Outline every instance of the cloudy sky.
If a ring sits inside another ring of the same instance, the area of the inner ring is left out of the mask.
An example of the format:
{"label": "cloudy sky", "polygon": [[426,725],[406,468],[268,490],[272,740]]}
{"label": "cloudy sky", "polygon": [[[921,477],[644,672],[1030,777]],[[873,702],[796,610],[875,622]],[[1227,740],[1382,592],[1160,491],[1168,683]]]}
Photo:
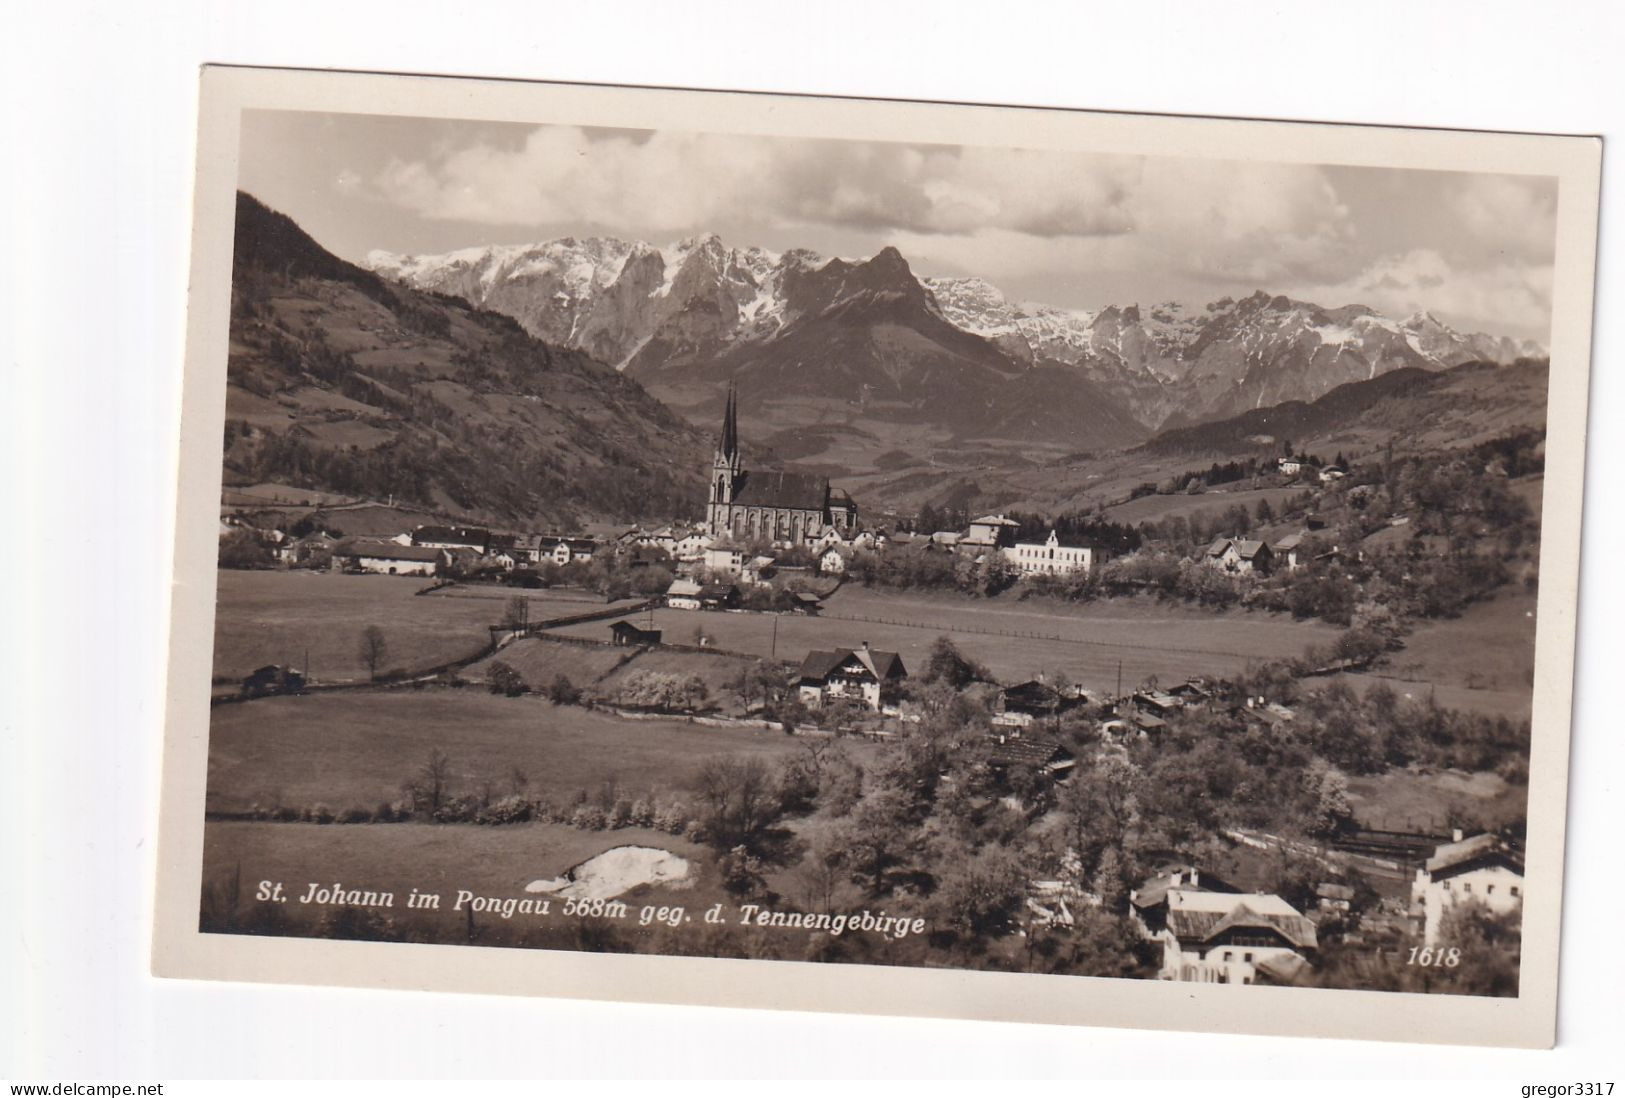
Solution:
{"label": "cloudy sky", "polygon": [[1194,305],[1261,289],[1332,306],[1359,302],[1399,316],[1425,308],[1456,327],[1548,341],[1557,183],[1542,177],[1124,156],[1002,148],[749,137],[289,112],[246,112],[242,131],[241,186],[294,219],[331,251],[355,261],[374,248],[412,254],[567,236],[610,235],[662,243],[714,231],[730,244],[810,248],[825,255],[866,256],[893,243],[922,276],[983,276],[1013,299],[1082,308],[1175,300]]}

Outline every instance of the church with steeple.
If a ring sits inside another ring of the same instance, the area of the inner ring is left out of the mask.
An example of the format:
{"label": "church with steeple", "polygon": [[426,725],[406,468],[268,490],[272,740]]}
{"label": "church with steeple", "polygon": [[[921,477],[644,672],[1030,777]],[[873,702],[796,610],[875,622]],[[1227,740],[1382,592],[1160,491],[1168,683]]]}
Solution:
{"label": "church with steeple", "polygon": [[803,544],[818,538],[831,529],[847,538],[857,530],[857,507],[846,492],[831,487],[827,478],[805,472],[745,470],[739,445],[736,389],[730,384],[722,429],[711,472],[706,521],[707,532],[714,538],[732,537],[744,541],[762,540],[785,544]]}

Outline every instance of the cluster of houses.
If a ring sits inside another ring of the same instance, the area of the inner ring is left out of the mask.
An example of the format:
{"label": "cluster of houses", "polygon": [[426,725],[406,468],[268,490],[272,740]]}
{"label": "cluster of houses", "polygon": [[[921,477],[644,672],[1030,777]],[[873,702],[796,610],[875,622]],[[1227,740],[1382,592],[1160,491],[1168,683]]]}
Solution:
{"label": "cluster of houses", "polygon": [[1286,481],[1312,481],[1324,484],[1330,484],[1347,477],[1349,472],[1347,465],[1340,460],[1323,465],[1308,456],[1301,454],[1295,457],[1285,455],[1277,460],[1277,470]]}
{"label": "cluster of houses", "polygon": [[[1215,539],[1202,551],[1202,563],[1228,574],[1266,576],[1280,570],[1294,571],[1307,563],[1309,555],[1307,543],[1313,532],[1312,525],[1274,539],[1223,536]],[[1336,555],[1335,549],[1324,555]]]}
{"label": "cluster of houses", "polygon": [[[1174,981],[1245,984],[1258,982],[1288,985],[1302,982],[1318,950],[1317,930],[1327,917],[1345,918],[1356,895],[1351,886],[1326,881],[1316,888],[1316,907],[1309,915],[1299,911],[1278,895],[1246,892],[1213,875],[1189,866],[1175,866],[1158,873],[1130,893],[1130,912],[1144,939],[1161,947],[1159,978]],[[1492,913],[1503,914],[1520,909],[1523,898],[1523,855],[1513,843],[1492,833],[1465,837],[1457,830],[1449,842],[1437,845],[1415,872],[1407,918],[1428,946],[1441,946],[1443,922],[1455,904],[1475,900]]]}

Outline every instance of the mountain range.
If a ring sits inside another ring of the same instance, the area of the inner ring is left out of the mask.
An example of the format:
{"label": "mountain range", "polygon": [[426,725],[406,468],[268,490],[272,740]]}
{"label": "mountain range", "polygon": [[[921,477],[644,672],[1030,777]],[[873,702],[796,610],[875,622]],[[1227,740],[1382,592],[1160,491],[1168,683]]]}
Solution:
{"label": "mountain range", "polygon": [[1339,385],[1405,368],[1440,370],[1475,360],[1503,364],[1544,354],[1538,345],[1485,334],[1458,332],[1426,312],[1395,320],[1360,304],[1330,308],[1261,292],[1192,309],[1173,303],[1082,311],[1013,302],[983,278],[920,278],[894,247],[865,260],[825,259],[810,251],[728,247],[713,234],[665,247],[604,237],[474,248],[426,257],[374,251],[365,258],[367,268],[411,287],[455,296],[513,318],[539,339],[584,351],[628,374],[669,404],[708,423],[728,381],[737,381],[746,411],[776,409],[778,425],[829,422],[832,404],[850,415],[933,426],[957,438],[1022,440],[1096,450],[1140,442],[1158,430],[1211,420],[1286,401],[1312,401]]}

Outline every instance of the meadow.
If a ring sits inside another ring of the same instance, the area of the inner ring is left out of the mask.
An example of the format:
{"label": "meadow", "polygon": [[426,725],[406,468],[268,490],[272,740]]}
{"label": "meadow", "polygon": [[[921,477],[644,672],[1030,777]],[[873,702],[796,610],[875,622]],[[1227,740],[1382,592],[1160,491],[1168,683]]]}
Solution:
{"label": "meadow", "polygon": [[237,680],[266,664],[293,665],[324,682],[364,681],[369,674],[360,657],[360,634],[371,623],[383,629],[388,648],[382,672],[393,669],[416,671],[475,654],[489,641],[488,627],[501,622],[507,600],[521,593],[530,600],[532,618],[586,611],[602,605],[601,600],[585,601],[581,592],[519,591],[507,588],[458,589],[459,598],[440,593],[419,597],[414,594],[433,581],[425,577],[358,575],[303,570],[259,571],[220,569],[218,575],[213,675]]}
{"label": "meadow", "polygon": [[[1339,630],[1316,621],[1297,622],[1284,615],[1235,610],[1212,612],[1150,599],[1121,599],[1085,604],[1007,597],[974,601],[958,595],[882,591],[847,585],[830,597],[818,617],[658,609],[653,620],[673,643],[693,643],[697,630],[719,648],[798,662],[813,648],[858,647],[865,639],[875,648],[899,652],[911,673],[922,672],[932,644],[943,634],[1003,682],[1016,682],[1041,673],[1064,674],[1073,681],[1099,690],[1114,690],[1120,666],[1124,687],[1135,686],[1153,675],[1166,685],[1197,675],[1232,675],[1261,660],[1300,655],[1307,646],[1327,644]],[[598,622],[561,629],[563,635],[604,639],[608,623]]]}
{"label": "meadow", "polygon": [[1382,682],[1401,696],[1417,701],[1430,698],[1440,706],[1517,720],[1528,720],[1532,711],[1536,594],[1509,585],[1487,600],[1470,605],[1456,618],[1421,622],[1404,640],[1403,650],[1392,653],[1377,672],[1343,677],[1352,687],[1363,690]]}
{"label": "meadow", "polygon": [[[569,803],[580,790],[595,795],[610,784],[626,795],[686,790],[707,760],[719,756],[774,761],[804,750],[803,740],[776,731],[708,726],[681,720],[634,720],[577,707],[557,706],[538,696],[502,697],[474,685],[460,690],[440,688],[347,691],[270,698],[215,708],[211,722],[206,810],[216,813],[242,813],[254,806],[367,808],[402,798],[402,787],[437,749],[449,759],[449,793],[473,794],[489,783],[499,796],[510,791],[518,771],[530,796]],[[855,740],[850,749],[861,754],[878,748]]]}

